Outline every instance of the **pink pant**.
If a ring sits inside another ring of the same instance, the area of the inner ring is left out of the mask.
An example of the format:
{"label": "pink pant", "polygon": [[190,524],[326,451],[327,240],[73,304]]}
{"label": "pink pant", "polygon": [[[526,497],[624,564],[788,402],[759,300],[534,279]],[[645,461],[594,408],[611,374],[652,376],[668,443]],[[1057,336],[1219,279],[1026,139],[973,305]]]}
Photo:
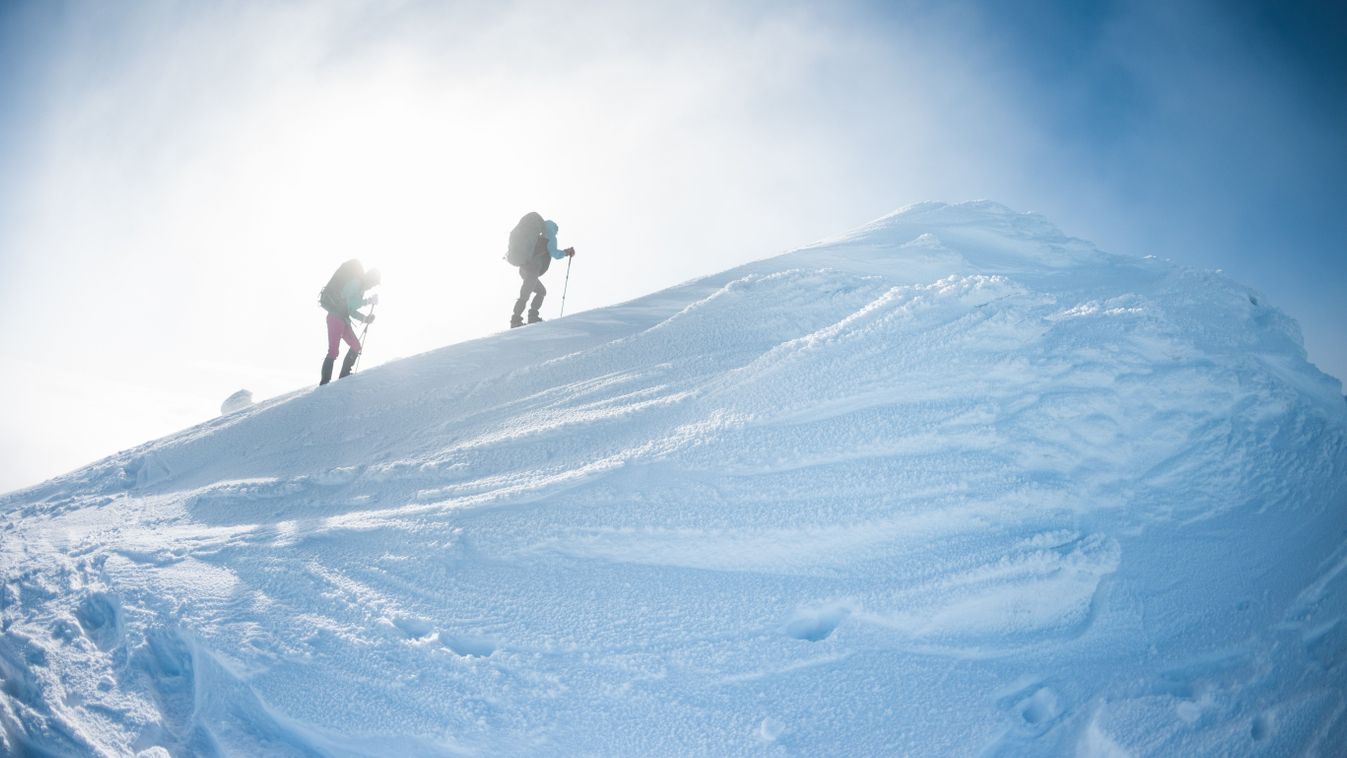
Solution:
{"label": "pink pant", "polygon": [[349,320],[329,313],[327,317],[328,340],[329,346],[327,357],[334,360],[339,352],[339,342],[344,339],[352,352],[359,353],[362,348]]}

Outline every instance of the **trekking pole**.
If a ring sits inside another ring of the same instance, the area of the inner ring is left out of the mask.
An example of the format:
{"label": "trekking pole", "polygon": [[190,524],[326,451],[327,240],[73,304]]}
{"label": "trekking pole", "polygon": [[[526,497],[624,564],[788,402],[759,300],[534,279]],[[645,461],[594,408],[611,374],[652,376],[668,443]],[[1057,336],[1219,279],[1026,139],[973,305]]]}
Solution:
{"label": "trekking pole", "polygon": [[564,316],[564,310],[567,290],[568,290],[569,275],[572,261],[573,261],[573,255],[567,257],[568,259],[567,269],[563,291],[563,295],[561,301],[561,306],[559,318]]}
{"label": "trekking pole", "polygon": [[[354,373],[365,351],[366,341],[366,336],[369,326],[368,319],[364,324],[359,338],[359,342],[361,346],[361,351],[357,354],[356,359],[352,366],[352,373]],[[375,306],[372,305],[370,309],[370,317],[374,316],[374,310]]]}

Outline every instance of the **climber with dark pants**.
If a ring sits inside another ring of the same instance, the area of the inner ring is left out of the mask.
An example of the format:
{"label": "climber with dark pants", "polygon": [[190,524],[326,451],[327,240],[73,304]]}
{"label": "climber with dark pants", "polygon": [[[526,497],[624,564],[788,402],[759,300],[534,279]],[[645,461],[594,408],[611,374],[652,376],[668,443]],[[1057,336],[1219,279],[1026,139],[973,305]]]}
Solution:
{"label": "climber with dark pants", "polygon": [[511,328],[524,325],[523,313],[531,295],[532,300],[528,315],[528,324],[542,322],[539,311],[547,290],[539,279],[548,269],[552,260],[573,256],[575,248],[558,249],[556,238],[558,226],[554,221],[543,219],[537,212],[531,212],[523,217],[511,233],[507,258],[508,262],[518,267],[522,283],[518,298],[515,303],[510,324]]}
{"label": "climber with dark pants", "polygon": [[378,304],[378,295],[365,298],[365,292],[379,284],[381,280],[380,272],[376,269],[365,271],[358,260],[352,259],[341,265],[320,293],[319,303],[327,312],[328,351],[322,366],[320,386],[329,383],[341,341],[345,341],[349,347],[338,378],[349,376],[361,350],[361,345],[352,326],[352,318],[367,324],[374,322],[374,313],[367,315],[360,313],[358,309],[365,305]]}

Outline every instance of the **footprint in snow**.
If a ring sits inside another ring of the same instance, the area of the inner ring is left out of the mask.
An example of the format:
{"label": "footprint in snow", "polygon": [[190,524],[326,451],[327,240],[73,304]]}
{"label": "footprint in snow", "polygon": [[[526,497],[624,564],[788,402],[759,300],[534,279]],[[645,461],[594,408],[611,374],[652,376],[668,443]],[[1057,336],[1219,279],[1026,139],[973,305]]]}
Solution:
{"label": "footprint in snow", "polygon": [[1063,697],[1053,688],[1035,681],[1010,693],[999,699],[998,705],[1010,715],[1020,730],[1034,734],[1042,733],[1060,718],[1067,710]]}
{"label": "footprint in snow", "polygon": [[442,632],[438,635],[440,643],[457,655],[465,657],[487,657],[493,654],[498,648],[497,643],[490,638],[470,635],[452,635]]}
{"label": "footprint in snow", "polygon": [[1251,739],[1255,741],[1262,741],[1268,738],[1271,734],[1274,728],[1275,724],[1273,717],[1270,713],[1261,713],[1254,717],[1251,724],[1250,735]]}
{"label": "footprint in snow", "polygon": [[1347,621],[1342,617],[1337,617],[1304,633],[1302,638],[1306,652],[1313,662],[1326,671],[1335,669],[1347,659]]}
{"label": "footprint in snow", "polygon": [[85,597],[75,611],[75,617],[87,636],[101,649],[106,650],[116,645],[122,637],[121,611],[119,602],[112,596],[102,592],[95,592]]}
{"label": "footprint in snow", "polygon": [[160,456],[152,452],[137,458],[126,465],[123,470],[132,481],[132,489],[143,489],[166,481],[172,478],[173,472]]}
{"label": "footprint in snow", "polygon": [[785,625],[784,632],[789,636],[799,640],[817,642],[828,638],[850,613],[850,609],[840,605],[799,611],[792,620]]}
{"label": "footprint in snow", "polygon": [[393,625],[402,632],[405,637],[409,639],[420,639],[430,636],[433,632],[433,625],[428,621],[407,617],[400,617],[392,620]]}

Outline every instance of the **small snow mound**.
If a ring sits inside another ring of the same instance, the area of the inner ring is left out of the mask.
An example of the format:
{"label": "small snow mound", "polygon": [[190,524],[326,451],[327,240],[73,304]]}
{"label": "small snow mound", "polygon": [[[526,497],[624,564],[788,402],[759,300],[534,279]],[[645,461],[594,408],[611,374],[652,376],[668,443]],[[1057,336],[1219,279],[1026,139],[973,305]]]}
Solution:
{"label": "small snow mound", "polygon": [[770,743],[775,742],[786,730],[786,725],[778,720],[768,717],[763,720],[756,731],[756,735],[760,741]]}
{"label": "small snow mound", "polygon": [[227,397],[222,403],[220,411],[221,415],[227,415],[249,407],[253,405],[252,392],[246,389],[242,389]]}

